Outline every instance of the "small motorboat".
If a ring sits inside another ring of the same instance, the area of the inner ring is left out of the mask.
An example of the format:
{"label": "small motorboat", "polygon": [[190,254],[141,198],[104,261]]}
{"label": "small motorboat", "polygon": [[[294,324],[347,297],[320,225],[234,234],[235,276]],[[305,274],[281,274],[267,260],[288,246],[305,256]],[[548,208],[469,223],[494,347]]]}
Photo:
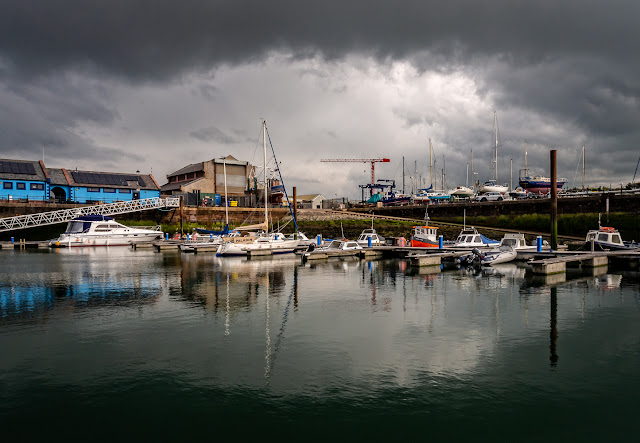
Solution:
{"label": "small motorboat", "polygon": [[490,266],[495,264],[506,263],[514,260],[517,256],[517,251],[511,248],[502,246],[504,247],[486,250],[481,250],[477,248],[474,248],[471,253],[458,258],[458,263],[469,266],[477,266],[481,265]]}
{"label": "small motorboat", "polygon": [[472,227],[463,228],[453,244],[445,246],[447,248],[453,249],[492,248],[497,247],[500,243],[496,240],[490,239],[479,233],[476,228]]}
{"label": "small motorboat", "polygon": [[623,250],[640,248],[640,243],[633,241],[623,241],[618,230],[612,227],[601,227],[597,230],[591,230],[587,233],[585,242],[582,249],[590,250],[593,242],[594,251],[595,250],[603,251],[604,250]]}
{"label": "small motorboat", "polygon": [[438,238],[437,233],[438,228],[429,226],[413,226],[414,231],[411,238],[410,243],[410,247],[439,247],[439,242]]}
{"label": "small motorboat", "polygon": [[357,241],[358,244],[363,247],[368,247],[370,241],[371,246],[381,246],[385,244],[385,239],[376,232],[375,229],[364,229],[358,238]]}

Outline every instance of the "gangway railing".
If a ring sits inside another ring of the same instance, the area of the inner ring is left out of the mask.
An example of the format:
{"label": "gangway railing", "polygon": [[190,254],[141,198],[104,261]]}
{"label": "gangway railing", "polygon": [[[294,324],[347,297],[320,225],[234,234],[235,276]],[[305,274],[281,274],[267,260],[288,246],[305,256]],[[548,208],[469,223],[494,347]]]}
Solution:
{"label": "gangway railing", "polygon": [[79,216],[88,215],[109,215],[155,209],[170,208],[175,208],[180,206],[180,197],[174,197],[162,198],[158,197],[151,198],[88,206],[31,214],[10,217],[0,218],[0,232],[54,224],[67,222]]}

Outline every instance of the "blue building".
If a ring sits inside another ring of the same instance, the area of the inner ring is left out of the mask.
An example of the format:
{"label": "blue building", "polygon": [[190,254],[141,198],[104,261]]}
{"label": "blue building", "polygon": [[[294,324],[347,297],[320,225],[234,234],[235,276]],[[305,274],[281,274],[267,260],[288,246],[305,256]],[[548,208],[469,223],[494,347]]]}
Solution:
{"label": "blue building", "polygon": [[160,196],[160,188],[152,175],[101,172],[46,168],[43,161],[6,160],[0,158],[0,200],[9,201],[36,201],[87,203],[107,203],[147,198]]}

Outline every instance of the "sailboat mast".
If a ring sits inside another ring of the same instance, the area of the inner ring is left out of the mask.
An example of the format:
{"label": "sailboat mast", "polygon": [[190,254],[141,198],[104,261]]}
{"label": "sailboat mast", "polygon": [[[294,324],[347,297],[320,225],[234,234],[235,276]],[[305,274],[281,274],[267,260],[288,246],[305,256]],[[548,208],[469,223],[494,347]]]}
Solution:
{"label": "sailboat mast", "polygon": [[527,152],[526,143],[526,139],[524,140],[525,154],[525,167],[524,169],[525,177],[528,177],[527,160]]}
{"label": "sailboat mast", "polygon": [[429,137],[429,150],[430,170],[430,186],[434,185],[433,184],[433,170],[432,172],[433,167],[432,154],[432,149],[431,140]]}
{"label": "sailboat mast", "polygon": [[497,184],[498,181],[498,173],[497,169],[498,157],[497,150],[498,152],[498,133],[497,114],[495,110],[494,113],[494,126],[495,140],[494,157],[492,161],[493,161],[494,165],[494,177],[496,181]]}
{"label": "sailboat mast", "polygon": [[228,225],[228,203],[227,198],[228,200],[227,193],[227,185],[226,164],[226,159],[223,158],[223,166],[224,180],[225,200],[225,220],[227,227]]}
{"label": "sailboat mast", "polygon": [[585,166],[585,147],[583,144],[582,151],[582,188],[583,192],[585,188],[584,184]]}
{"label": "sailboat mast", "polygon": [[263,154],[264,168],[263,172],[264,184],[265,188],[264,189],[264,194],[265,202],[264,200],[265,208],[265,214],[264,212],[265,220],[264,219],[265,227],[265,231],[268,231],[268,189],[266,169],[267,169],[266,143],[266,119],[263,122]]}
{"label": "sailboat mast", "polygon": [[474,172],[473,159],[473,150],[471,149],[470,148],[471,166],[471,170],[472,186],[476,187],[475,186]]}

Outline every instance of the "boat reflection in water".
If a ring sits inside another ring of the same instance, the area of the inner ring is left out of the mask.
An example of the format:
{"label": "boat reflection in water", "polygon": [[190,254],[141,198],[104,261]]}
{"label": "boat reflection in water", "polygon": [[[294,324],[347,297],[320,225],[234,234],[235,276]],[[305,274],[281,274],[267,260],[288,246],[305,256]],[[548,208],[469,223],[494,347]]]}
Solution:
{"label": "boat reflection in water", "polygon": [[[640,314],[636,303],[640,277],[608,271],[586,275],[570,274],[552,284],[534,283],[525,266],[509,263],[481,270],[447,269],[424,275],[407,260],[363,260],[353,257],[304,263],[300,258],[221,258],[211,254],[183,254],[178,251],[130,250],[120,249],[48,252],[0,251],[0,324],[1,368],[3,391],[3,433],[47,437],[62,420],[50,411],[52,403],[74,420],[74,430],[85,436],[103,423],[106,415],[128,418],[109,422],[108,431],[148,438],[210,439],[212,417],[229,429],[241,429],[243,438],[307,436],[319,423],[328,438],[344,437],[345,427],[374,441],[397,438],[398,429],[413,439],[424,438],[426,422],[430,436],[459,440],[477,438],[479,429],[490,429],[493,439],[510,440],[524,428],[533,441],[543,440],[554,430],[585,440],[594,429],[575,426],[577,422],[594,424],[596,433],[621,441],[637,426],[633,412],[640,390],[637,374]],[[548,419],[549,407],[561,414],[544,426],[529,426]],[[36,412],[40,426],[32,426]]]}

